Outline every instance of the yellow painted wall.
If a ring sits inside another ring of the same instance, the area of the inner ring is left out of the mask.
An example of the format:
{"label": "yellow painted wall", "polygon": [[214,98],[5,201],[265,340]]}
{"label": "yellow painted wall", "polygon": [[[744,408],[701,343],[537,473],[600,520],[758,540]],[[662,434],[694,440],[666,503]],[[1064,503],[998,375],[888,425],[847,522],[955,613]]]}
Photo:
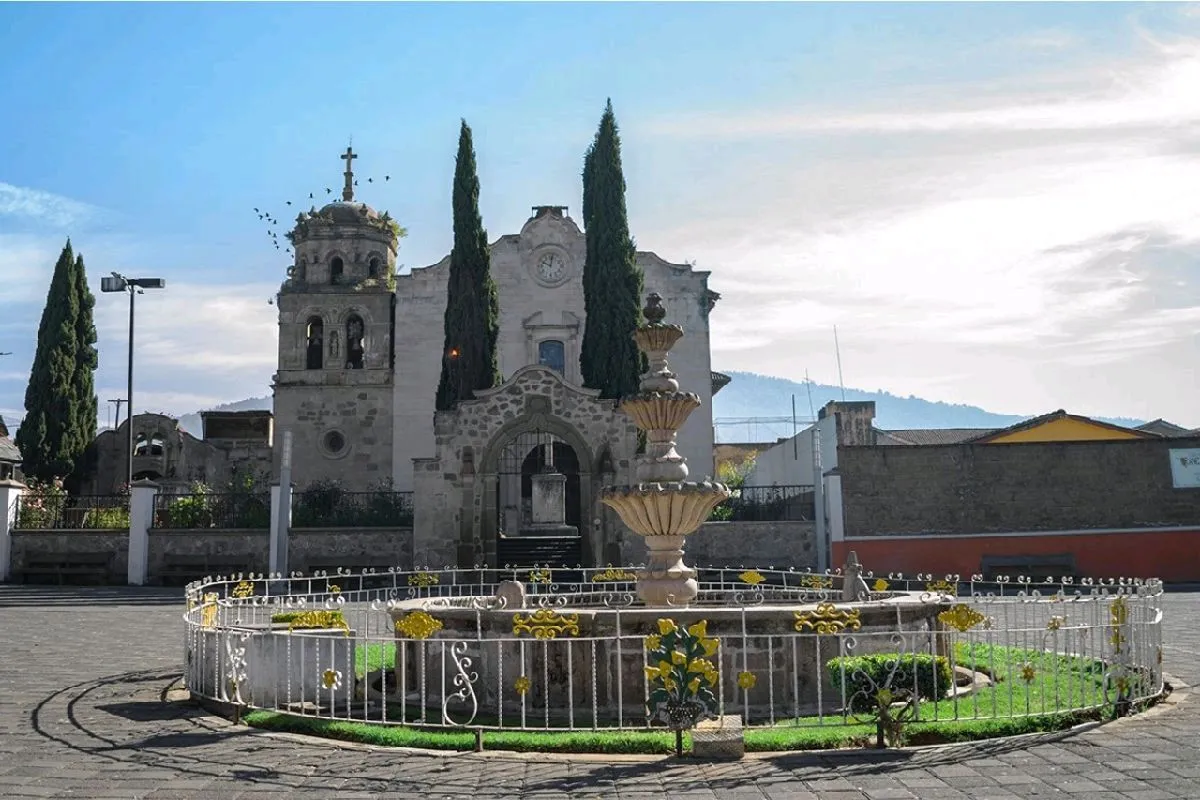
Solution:
{"label": "yellow painted wall", "polygon": [[1126,440],[1146,438],[1133,431],[1117,430],[1086,421],[1069,418],[1058,418],[1029,429],[1021,430],[992,439],[988,443],[1054,442],[1071,441]]}

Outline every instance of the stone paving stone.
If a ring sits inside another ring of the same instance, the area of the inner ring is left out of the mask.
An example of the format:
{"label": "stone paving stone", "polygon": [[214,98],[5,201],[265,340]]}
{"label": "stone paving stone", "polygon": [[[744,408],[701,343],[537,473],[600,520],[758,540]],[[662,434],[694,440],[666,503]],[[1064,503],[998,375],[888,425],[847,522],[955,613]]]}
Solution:
{"label": "stone paving stone", "polygon": [[[161,703],[160,694],[180,676],[180,595],[178,591],[0,586],[0,797],[172,798],[206,800],[405,798],[627,798],[698,797],[737,800],[881,800],[916,797],[922,800],[999,800],[1083,797],[1089,800],[1167,800],[1200,798],[1200,697],[1080,733],[894,753],[787,754],[732,763],[679,763],[670,758],[607,762],[603,757],[529,758],[505,754],[426,755],[379,751],[276,737],[233,726],[189,706]],[[1200,683],[1200,593],[1166,595],[1165,668],[1183,683]]]}

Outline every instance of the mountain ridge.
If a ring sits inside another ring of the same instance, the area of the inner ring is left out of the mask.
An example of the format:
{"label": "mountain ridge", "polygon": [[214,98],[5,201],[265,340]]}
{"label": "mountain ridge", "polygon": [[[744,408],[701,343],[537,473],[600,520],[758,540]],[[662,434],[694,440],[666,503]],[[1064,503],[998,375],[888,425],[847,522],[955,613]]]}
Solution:
{"label": "mountain ridge", "polygon": [[[830,401],[873,401],[876,405],[875,427],[886,430],[960,428],[996,429],[1006,427],[1054,410],[1049,409],[1026,415],[991,412],[976,406],[929,400],[912,395],[902,397],[880,389],[872,391],[849,387],[845,388],[813,382],[808,383],[743,371],[724,371],[733,380],[713,398],[713,415],[719,442],[769,441],[791,435],[792,399],[794,395],[798,429],[804,429],[814,414]],[[747,432],[772,425],[777,432],[774,436],[745,439],[737,437],[737,429]],[[1144,420],[1122,417],[1106,417],[1096,416],[1096,420],[1127,427],[1143,424]],[[773,423],[750,423],[754,417],[778,420]],[[812,397],[810,414],[809,391]]]}
{"label": "mountain ridge", "polygon": [[[809,400],[811,390],[811,411],[816,412],[828,402],[843,399],[842,387],[811,382],[807,383],[744,371],[724,371],[733,380],[713,398],[713,417],[719,442],[773,441],[792,435],[792,400],[794,396],[797,427],[803,429],[811,418]],[[873,391],[847,387],[843,392],[846,401],[873,401],[876,405],[875,427],[887,430],[934,428],[1004,428],[1037,415],[998,414],[975,406],[930,400],[912,395],[902,397],[881,389]],[[206,410],[225,411],[270,410],[273,404],[271,396],[253,397],[218,405]],[[200,411],[179,416],[180,427],[198,438],[202,431]],[[1099,421],[1129,427],[1143,424],[1144,420],[1122,417],[1093,417]]]}

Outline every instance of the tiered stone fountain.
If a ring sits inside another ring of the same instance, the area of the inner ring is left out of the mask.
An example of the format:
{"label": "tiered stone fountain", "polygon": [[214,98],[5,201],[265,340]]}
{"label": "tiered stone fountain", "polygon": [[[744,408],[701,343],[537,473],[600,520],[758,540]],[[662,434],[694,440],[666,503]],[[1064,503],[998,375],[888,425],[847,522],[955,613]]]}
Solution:
{"label": "tiered stone fountain", "polygon": [[707,480],[700,482],[687,482],[689,472],[686,460],[675,450],[678,430],[701,403],[698,395],[682,391],[668,364],[668,353],[683,335],[681,326],[664,323],[665,313],[660,295],[650,292],[644,312],[646,322],[633,333],[636,343],[649,360],[649,369],[640,382],[640,393],[622,399],[620,407],[646,435],[646,452],[637,458],[635,485],[605,487],[600,494],[602,502],[615,510],[628,528],[644,538],[649,552],[646,565],[637,575],[638,594],[648,606],[686,606],[698,595],[696,572],[683,563],[683,544],[687,535],[696,531],[720,502],[731,496],[727,486]]}

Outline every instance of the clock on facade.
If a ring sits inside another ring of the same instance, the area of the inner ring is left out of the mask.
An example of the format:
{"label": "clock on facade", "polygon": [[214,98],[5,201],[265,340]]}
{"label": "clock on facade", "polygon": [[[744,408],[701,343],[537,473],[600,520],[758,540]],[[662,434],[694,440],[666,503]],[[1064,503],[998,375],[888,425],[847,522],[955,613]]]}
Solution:
{"label": "clock on facade", "polygon": [[540,256],[536,264],[535,274],[538,280],[545,283],[555,284],[564,280],[567,273],[567,266],[563,256],[556,252],[547,252]]}

